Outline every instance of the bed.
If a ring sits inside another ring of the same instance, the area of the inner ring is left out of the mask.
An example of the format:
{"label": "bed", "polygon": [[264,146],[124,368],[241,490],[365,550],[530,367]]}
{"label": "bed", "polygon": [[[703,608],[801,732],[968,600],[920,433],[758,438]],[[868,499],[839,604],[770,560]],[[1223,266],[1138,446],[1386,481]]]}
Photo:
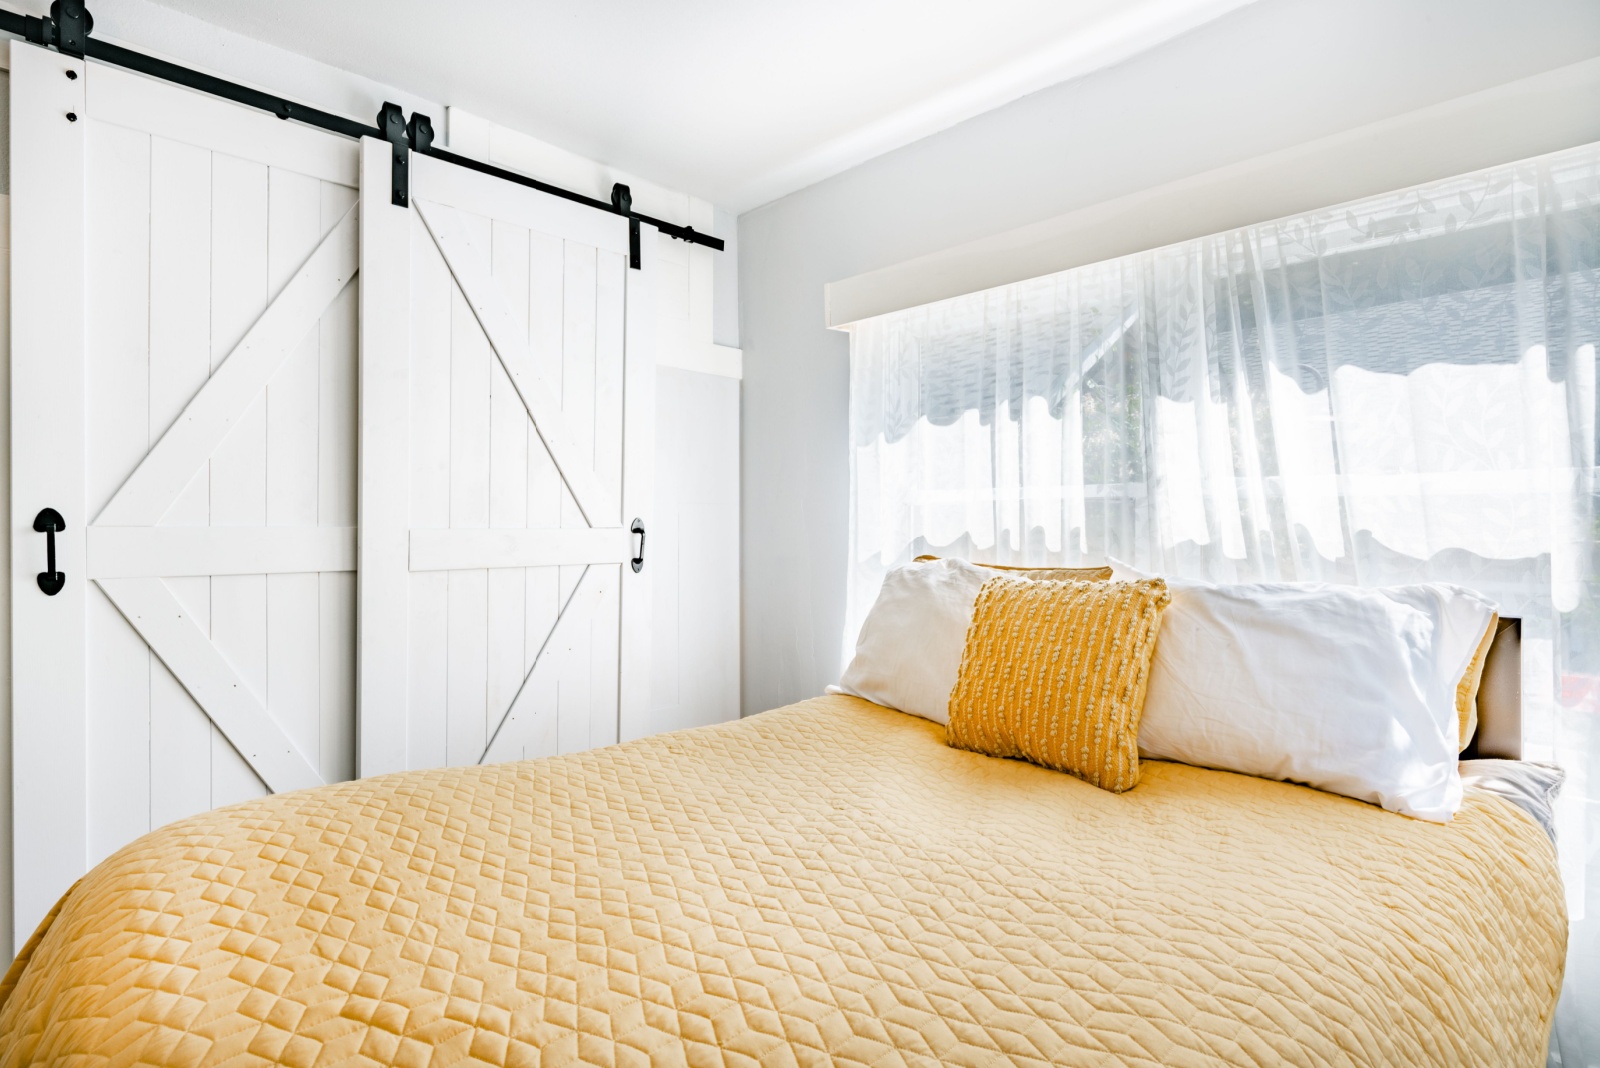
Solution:
{"label": "bed", "polygon": [[[0,985],[0,1063],[381,1065],[728,1064],[1541,1064],[1562,974],[1567,926],[1552,842],[1535,820],[1501,797],[1473,788],[1450,824],[1424,823],[1307,787],[1152,761],[1137,789],[1113,795],[1059,772],[948,748],[938,725],[846,696],[820,698],[739,721],[546,760],[401,774],[270,797],[179,822],[129,845],[86,876],[57,905]],[[1503,736],[1503,716],[1485,710],[1484,745]]]}

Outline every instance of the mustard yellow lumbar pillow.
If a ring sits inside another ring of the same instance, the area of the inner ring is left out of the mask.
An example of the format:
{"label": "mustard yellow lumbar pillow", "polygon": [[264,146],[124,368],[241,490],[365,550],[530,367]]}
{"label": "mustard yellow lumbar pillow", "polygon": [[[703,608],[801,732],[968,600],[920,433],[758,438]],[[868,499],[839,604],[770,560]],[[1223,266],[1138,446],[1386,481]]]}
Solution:
{"label": "mustard yellow lumbar pillow", "polygon": [[947,741],[952,746],[1000,757],[1018,758],[1072,774],[1113,793],[1125,791],[1139,782],[1138,731],[1161,616],[1171,597],[1160,578],[1128,582],[1045,582],[999,576],[986,582],[978,595],[956,683],[950,695]]}

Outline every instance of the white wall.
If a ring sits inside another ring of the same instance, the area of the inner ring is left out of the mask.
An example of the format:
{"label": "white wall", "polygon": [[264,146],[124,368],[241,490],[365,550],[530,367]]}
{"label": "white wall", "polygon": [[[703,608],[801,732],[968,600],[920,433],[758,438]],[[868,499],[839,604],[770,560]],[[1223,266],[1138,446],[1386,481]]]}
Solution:
{"label": "white wall", "polygon": [[[848,339],[825,326],[824,288],[826,284],[1386,119],[1600,55],[1600,5],[1590,0],[1262,0],[1129,61],[1025,98],[740,216],[741,334],[745,356],[743,464],[744,712],[748,714],[817,694],[840,673],[848,509]],[[1570,106],[1592,117],[1579,141],[1600,139],[1600,102],[1588,95]]]}

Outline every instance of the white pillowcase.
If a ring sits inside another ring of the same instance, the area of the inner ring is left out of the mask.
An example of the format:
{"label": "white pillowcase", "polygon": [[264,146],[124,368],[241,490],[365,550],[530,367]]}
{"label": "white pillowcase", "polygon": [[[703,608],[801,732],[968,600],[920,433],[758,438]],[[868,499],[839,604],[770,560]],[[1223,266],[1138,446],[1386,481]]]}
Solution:
{"label": "white pillowcase", "polygon": [[947,725],[949,697],[957,679],[967,633],[981,586],[998,572],[955,559],[941,559],[899,566],[887,573],[881,590],[861,628],[856,653],[837,686],[827,687],[828,692],[851,695]]}
{"label": "white pillowcase", "polygon": [[[1173,599],[1164,616],[1152,664],[1139,738],[1141,755],[1308,784],[1426,820],[1446,823],[1461,804],[1455,691],[1495,608],[1472,592],[1439,583],[1375,589],[1320,584],[1278,583],[1220,585],[1166,578]],[[1113,561],[1116,580],[1145,576]]]}

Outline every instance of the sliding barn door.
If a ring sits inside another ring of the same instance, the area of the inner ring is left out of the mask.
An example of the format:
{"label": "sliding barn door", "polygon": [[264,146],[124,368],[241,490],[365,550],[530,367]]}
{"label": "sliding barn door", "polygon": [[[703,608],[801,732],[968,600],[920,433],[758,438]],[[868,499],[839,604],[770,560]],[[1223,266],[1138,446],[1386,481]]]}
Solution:
{"label": "sliding barn door", "polygon": [[359,149],[354,142],[118,70],[14,42],[11,46],[13,245],[13,584],[15,927],[19,945],[60,893],[97,860],[153,827],[220,805],[354,774],[356,381]]}
{"label": "sliding barn door", "polygon": [[645,300],[655,232],[646,226],[641,236],[642,269],[630,269],[627,220],[475,172],[413,154],[409,207],[392,204],[390,146],[372,140],[363,144],[361,334],[360,773],[506,760],[589,748],[641,733],[648,699],[649,547],[653,366],[645,341],[651,322]]}

